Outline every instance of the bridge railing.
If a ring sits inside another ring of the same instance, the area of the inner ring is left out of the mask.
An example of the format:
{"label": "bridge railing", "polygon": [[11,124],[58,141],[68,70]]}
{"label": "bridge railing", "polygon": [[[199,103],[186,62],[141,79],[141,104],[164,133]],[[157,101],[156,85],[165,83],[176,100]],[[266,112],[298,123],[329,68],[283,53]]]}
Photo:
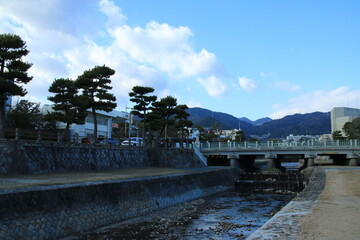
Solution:
{"label": "bridge railing", "polygon": [[333,147],[342,148],[360,148],[360,140],[338,140],[334,141],[330,140],[326,141],[322,141],[308,140],[309,141],[295,142],[278,142],[274,141],[260,142],[262,141],[250,142],[246,141],[242,142],[230,142],[232,141],[224,142],[209,142],[201,143],[201,149],[215,149],[213,148],[222,149],[228,149],[232,148],[237,149],[260,149],[289,148],[298,148],[296,149],[305,148],[335,148]]}

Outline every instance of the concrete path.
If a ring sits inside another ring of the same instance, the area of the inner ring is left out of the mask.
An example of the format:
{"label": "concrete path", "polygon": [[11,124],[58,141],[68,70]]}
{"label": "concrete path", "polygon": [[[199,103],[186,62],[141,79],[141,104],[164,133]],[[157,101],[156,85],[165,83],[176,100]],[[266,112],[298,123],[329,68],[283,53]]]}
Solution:
{"label": "concrete path", "polygon": [[269,221],[247,238],[249,240],[272,240],[274,239],[281,240],[285,239],[290,240],[298,239],[299,240],[345,240],[360,239],[360,167],[347,167],[328,166],[314,168],[315,176],[312,183],[307,186],[304,191],[300,193],[288,204],[269,220]]}
{"label": "concrete path", "polygon": [[48,187],[73,184],[82,184],[100,182],[104,182],[129,179],[134,178],[138,178],[158,176],[168,175],[183,174],[197,172],[212,171],[218,169],[222,169],[222,167],[208,167],[204,168],[188,168],[184,169],[166,168],[135,168],[112,170],[105,171],[83,172],[55,173],[28,175],[0,175],[0,193],[24,191],[30,191],[35,188],[40,187]]}
{"label": "concrete path", "polygon": [[360,170],[357,166],[356,168],[326,168],[326,179],[324,191],[319,196],[317,205],[314,207],[312,213],[302,218],[300,222],[301,226],[301,231],[297,238],[297,239],[306,240],[314,239],[318,240],[341,239],[343,240],[348,239],[360,239]]}

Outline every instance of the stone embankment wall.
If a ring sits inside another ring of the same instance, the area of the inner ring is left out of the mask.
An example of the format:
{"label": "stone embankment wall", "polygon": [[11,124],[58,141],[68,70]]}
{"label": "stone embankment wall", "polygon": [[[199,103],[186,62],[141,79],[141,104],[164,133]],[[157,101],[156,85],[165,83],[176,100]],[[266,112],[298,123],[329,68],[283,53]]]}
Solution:
{"label": "stone embankment wall", "polygon": [[193,151],[188,149],[127,147],[120,146],[106,145],[68,144],[47,143],[25,142],[7,140],[0,142],[0,174],[33,174],[59,172],[68,172],[105,170],[127,168],[152,167],[165,167],[184,168],[205,166],[204,164]]}
{"label": "stone embankment wall", "polygon": [[229,189],[237,178],[238,171],[232,167],[227,169],[209,170],[179,175],[122,180],[94,183],[75,184],[63,186],[50,186],[13,192],[0,193],[0,239],[8,240],[15,239],[55,239],[89,229],[107,225],[137,216],[143,215],[159,209]]}

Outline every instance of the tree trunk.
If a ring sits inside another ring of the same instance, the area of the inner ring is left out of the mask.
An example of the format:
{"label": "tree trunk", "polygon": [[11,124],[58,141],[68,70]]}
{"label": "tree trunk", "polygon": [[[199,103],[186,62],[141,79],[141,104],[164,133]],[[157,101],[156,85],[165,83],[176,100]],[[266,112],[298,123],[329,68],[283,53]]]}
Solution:
{"label": "tree trunk", "polygon": [[4,134],[5,130],[5,102],[4,100],[0,100],[0,139],[5,138],[5,132]]}
{"label": "tree trunk", "polygon": [[[7,98],[4,99],[4,96],[0,96],[0,139],[5,138],[5,108],[6,100]],[[2,59],[0,70],[1,73],[4,73],[5,65],[5,59]],[[0,81],[4,81],[4,80],[2,80]]]}
{"label": "tree trunk", "polygon": [[60,142],[64,142],[64,140],[65,134],[69,132],[70,125],[68,122],[64,131],[63,130],[60,136]]}
{"label": "tree trunk", "polygon": [[146,132],[145,127],[146,117],[146,113],[144,110],[143,117],[143,137],[142,142],[143,140],[143,146],[147,146],[147,144],[148,144],[146,140],[146,137],[145,130]]}
{"label": "tree trunk", "polygon": [[94,122],[94,131],[93,142],[94,144],[97,138],[97,122],[96,113],[95,109],[92,109],[92,113]]}
{"label": "tree trunk", "polygon": [[145,130],[146,132],[145,127],[145,119],[143,122],[143,128],[142,126],[143,131],[142,136],[143,137],[143,141],[145,141]]}
{"label": "tree trunk", "polygon": [[183,145],[183,140],[184,130],[182,127],[181,131],[181,135],[180,148],[184,148]]}

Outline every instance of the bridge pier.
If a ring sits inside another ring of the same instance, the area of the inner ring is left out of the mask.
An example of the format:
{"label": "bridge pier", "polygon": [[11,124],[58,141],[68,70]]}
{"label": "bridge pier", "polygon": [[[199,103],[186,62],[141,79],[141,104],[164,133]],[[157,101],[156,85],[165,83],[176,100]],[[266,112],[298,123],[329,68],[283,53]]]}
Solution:
{"label": "bridge pier", "polygon": [[359,166],[360,164],[359,165],[360,156],[358,155],[352,155],[347,159],[349,159],[348,164],[350,166]]}
{"label": "bridge pier", "polygon": [[233,167],[240,168],[241,164],[240,165],[240,160],[237,155],[228,155],[228,159],[230,160],[230,166]]}
{"label": "bridge pier", "polygon": [[258,171],[258,169],[255,165],[255,157],[253,156],[243,156],[239,157],[239,155],[227,155],[227,156],[230,161],[230,166],[238,168],[246,172],[254,172]]}
{"label": "bridge pier", "polygon": [[315,161],[316,155],[312,154],[306,154],[304,157],[304,162],[303,166],[302,166],[298,169],[301,171],[306,168],[308,167],[312,167],[315,166]]}
{"label": "bridge pier", "polygon": [[281,167],[281,162],[279,158],[278,159],[276,154],[267,154],[266,156],[265,154],[265,159],[269,160],[268,161],[268,167],[262,172],[285,172],[286,170],[286,168],[282,166]]}
{"label": "bridge pier", "polygon": [[313,167],[315,164],[315,160],[314,162],[315,158],[307,158],[307,167]]}

